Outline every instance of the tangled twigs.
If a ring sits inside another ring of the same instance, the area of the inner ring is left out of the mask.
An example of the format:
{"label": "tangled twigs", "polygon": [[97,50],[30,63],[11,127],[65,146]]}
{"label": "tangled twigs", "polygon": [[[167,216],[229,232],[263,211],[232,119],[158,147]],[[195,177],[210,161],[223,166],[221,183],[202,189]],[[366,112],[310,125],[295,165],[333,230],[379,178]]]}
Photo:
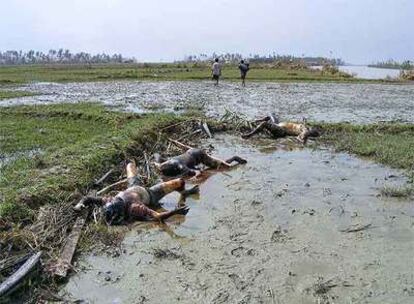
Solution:
{"label": "tangled twigs", "polygon": [[221,118],[220,119],[221,122],[224,122],[230,124],[235,131],[242,131],[248,129],[252,129],[253,127],[252,122],[248,120],[247,116],[246,115],[237,113],[226,108],[225,112]]}

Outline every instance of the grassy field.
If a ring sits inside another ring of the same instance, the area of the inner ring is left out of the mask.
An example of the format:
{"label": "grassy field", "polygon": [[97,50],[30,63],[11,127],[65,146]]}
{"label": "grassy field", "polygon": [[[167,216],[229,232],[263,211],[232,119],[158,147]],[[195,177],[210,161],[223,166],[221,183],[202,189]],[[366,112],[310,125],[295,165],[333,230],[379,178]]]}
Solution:
{"label": "grassy field", "polygon": [[[203,64],[132,64],[106,65],[56,65],[38,65],[4,66],[0,66],[0,84],[10,84],[31,82],[35,81],[56,82],[68,82],[118,80],[126,79],[135,80],[203,80],[210,79],[211,75],[210,66]],[[331,81],[348,82],[367,82],[367,80],[354,79],[342,73],[331,74],[309,69],[296,69],[288,67],[272,67],[269,65],[252,65],[247,77],[248,81],[314,81],[327,82]],[[226,65],[223,69],[222,77],[226,80],[239,80],[240,73],[236,65]]]}
{"label": "grassy field", "polygon": [[400,124],[394,123],[382,124],[362,125],[338,124],[325,124],[321,126],[325,133],[324,138],[327,143],[332,144],[338,151],[346,151],[364,157],[368,157],[378,162],[395,168],[404,169],[410,172],[414,170],[414,124]]}
{"label": "grassy field", "polygon": [[2,131],[0,145],[0,168],[2,172],[0,179],[0,219],[16,222],[33,219],[36,209],[40,206],[68,200],[73,192],[77,190],[83,190],[113,164],[117,163],[124,158],[133,144],[137,142],[142,142],[155,135],[158,128],[179,120],[180,118],[173,115],[162,114],[138,116],[130,114],[110,112],[100,105],[87,103],[79,104],[64,104],[48,106],[24,106],[5,108],[0,108],[0,127]]}
{"label": "grassy field", "polygon": [[[123,159],[132,143],[145,141],[147,137],[155,136],[155,131],[160,127],[184,119],[170,114],[139,115],[107,111],[102,105],[87,103],[67,104],[0,108],[0,127],[2,131],[0,145],[0,166],[2,173],[0,177],[0,217],[15,221],[33,217],[35,210],[42,205],[69,199],[70,195],[77,189],[83,190],[111,165]],[[390,124],[359,126],[344,124],[325,124],[321,126],[325,132],[323,142],[333,145],[338,151],[345,151],[361,156],[371,158],[376,161],[392,167],[404,169],[412,175],[414,167],[414,125]]]}
{"label": "grassy field", "polygon": [[414,124],[398,124],[394,123],[365,125],[361,126],[357,125],[343,124],[325,124],[320,126],[325,132],[323,138],[324,142],[335,147],[337,151],[345,151],[362,157],[371,159],[379,163],[398,169],[405,169],[410,183],[404,186],[397,187],[389,186],[384,187],[381,191],[381,195],[392,197],[411,197],[414,193]]}
{"label": "grassy field", "polygon": [[3,99],[14,98],[28,96],[32,96],[36,94],[34,93],[22,91],[12,91],[0,90],[0,101]]}

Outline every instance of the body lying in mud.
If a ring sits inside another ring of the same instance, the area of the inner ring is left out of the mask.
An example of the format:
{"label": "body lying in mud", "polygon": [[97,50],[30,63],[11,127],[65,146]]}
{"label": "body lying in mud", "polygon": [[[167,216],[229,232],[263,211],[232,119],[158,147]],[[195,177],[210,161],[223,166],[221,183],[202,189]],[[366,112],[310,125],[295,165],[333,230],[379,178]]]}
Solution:
{"label": "body lying in mud", "polygon": [[180,176],[198,176],[200,173],[200,164],[212,169],[231,168],[234,162],[238,164],[244,164],[248,161],[238,156],[234,156],[226,160],[222,160],[212,156],[202,149],[198,149],[185,146],[180,146],[183,148],[190,148],[184,153],[167,160],[159,155],[155,155],[155,161],[154,165],[158,168],[163,175],[167,177]]}
{"label": "body lying in mud", "polygon": [[139,220],[155,220],[162,221],[176,214],[186,215],[190,209],[186,206],[179,206],[174,210],[162,212],[158,212],[152,209],[158,207],[161,199],[168,194],[175,191],[179,192],[184,198],[188,195],[193,194],[198,192],[198,187],[196,186],[188,190],[185,189],[185,181],[180,178],[157,184],[149,188],[139,186],[142,184],[137,171],[136,165],[130,162],[127,166],[127,177],[129,186],[126,190],[119,192],[116,196],[96,197],[86,196],[75,206],[75,210],[80,210],[84,207],[94,205],[103,206],[103,211],[107,225],[121,224],[125,222]]}
{"label": "body lying in mud", "polygon": [[255,129],[248,133],[242,135],[242,138],[248,138],[264,130],[268,131],[274,138],[279,138],[287,136],[296,136],[299,141],[305,144],[309,137],[316,137],[320,136],[320,132],[318,129],[307,126],[305,119],[303,123],[285,122],[280,122],[277,116],[273,113],[263,118],[254,121],[259,124]]}

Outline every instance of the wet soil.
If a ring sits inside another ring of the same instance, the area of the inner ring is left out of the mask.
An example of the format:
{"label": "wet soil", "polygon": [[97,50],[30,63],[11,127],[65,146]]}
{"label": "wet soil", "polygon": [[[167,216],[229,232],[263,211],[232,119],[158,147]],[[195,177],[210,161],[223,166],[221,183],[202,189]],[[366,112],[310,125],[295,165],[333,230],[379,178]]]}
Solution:
{"label": "wet soil", "polygon": [[222,82],[217,88],[209,81],[176,81],[150,82],[128,81],[115,81],[113,82],[81,83],[36,83],[15,87],[14,90],[25,90],[42,94],[34,96],[3,100],[1,105],[36,104],[64,102],[95,101],[133,112],[162,111],[184,111],[206,105],[208,115],[217,116],[223,113],[226,107],[232,110],[247,114],[252,117],[272,111],[277,113],[284,119],[299,119],[304,116],[311,120],[332,122],[347,121],[355,123],[370,123],[380,121],[393,121],[414,122],[414,85],[380,84],[310,83],[267,83],[261,82],[249,83],[245,89],[237,82]]}
{"label": "wet soil", "polygon": [[[73,276],[62,292],[89,303],[331,303],[414,303],[414,209],[411,201],[379,197],[382,185],[400,185],[406,182],[402,172],[344,154],[335,154],[327,150],[301,149],[288,139],[276,142],[268,139],[244,141],[234,137],[220,136],[207,142],[216,148],[214,154],[223,158],[237,154],[248,159],[248,163],[230,171],[213,173],[201,185],[200,198],[189,198],[186,203],[192,208],[187,216],[174,218],[164,226],[153,224],[137,223],[126,228],[110,228],[127,230],[120,255],[109,256],[103,252],[81,256],[78,260],[82,270]],[[179,197],[171,195],[165,198],[164,205],[168,209],[174,206]]]}

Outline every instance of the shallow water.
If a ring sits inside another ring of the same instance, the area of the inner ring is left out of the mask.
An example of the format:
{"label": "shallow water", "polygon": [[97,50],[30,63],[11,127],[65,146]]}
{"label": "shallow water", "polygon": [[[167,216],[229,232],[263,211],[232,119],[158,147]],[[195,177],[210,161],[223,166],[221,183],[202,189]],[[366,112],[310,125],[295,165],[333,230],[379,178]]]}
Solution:
{"label": "shallow water", "polygon": [[[352,75],[357,78],[364,79],[381,79],[394,78],[398,78],[400,74],[400,69],[387,69],[371,67],[360,65],[346,65],[344,66],[338,66],[339,70]],[[311,68],[318,69],[322,69],[322,66],[314,66]]]}
{"label": "shallow water", "polygon": [[376,84],[311,83],[266,83],[260,82],[248,83],[246,88],[241,87],[239,83],[229,82],[222,82],[217,88],[209,81],[163,82],[116,81],[112,82],[84,83],[36,83],[14,88],[20,90],[27,90],[43,94],[41,95],[3,100],[0,105],[38,104],[64,102],[95,101],[133,112],[164,111],[180,111],[205,104],[208,114],[214,116],[222,115],[226,108],[246,114],[250,117],[276,112],[284,119],[299,119],[306,117],[311,120],[337,122],[342,121],[348,121],[358,123],[370,123],[380,121],[395,121],[414,122],[414,85]]}
{"label": "shallow water", "polygon": [[400,70],[396,69],[387,69],[379,68],[364,66],[342,66],[338,68],[340,69],[340,70],[355,76],[358,78],[367,79],[379,79],[394,78],[398,78],[400,74]]}
{"label": "shallow water", "polygon": [[[298,149],[291,141],[258,140],[254,146],[234,137],[220,136],[209,141],[216,149],[214,154],[223,158],[237,154],[248,159],[248,163],[230,171],[212,174],[202,185],[199,199],[189,198],[186,203],[192,208],[185,218],[177,218],[167,224],[167,228],[149,224],[130,225],[123,243],[123,253],[115,258],[102,254],[93,254],[80,257],[84,270],[74,275],[64,289],[76,299],[82,299],[89,303],[355,303],[412,303],[414,296],[414,267],[412,255],[414,248],[414,212],[412,202],[378,197],[382,185],[400,185],[406,182],[402,172],[394,170],[344,154],[334,154],[327,150]],[[350,233],[341,231],[356,224],[372,224],[367,230]],[[178,196],[170,195],[164,201],[166,208],[173,208]]]}

